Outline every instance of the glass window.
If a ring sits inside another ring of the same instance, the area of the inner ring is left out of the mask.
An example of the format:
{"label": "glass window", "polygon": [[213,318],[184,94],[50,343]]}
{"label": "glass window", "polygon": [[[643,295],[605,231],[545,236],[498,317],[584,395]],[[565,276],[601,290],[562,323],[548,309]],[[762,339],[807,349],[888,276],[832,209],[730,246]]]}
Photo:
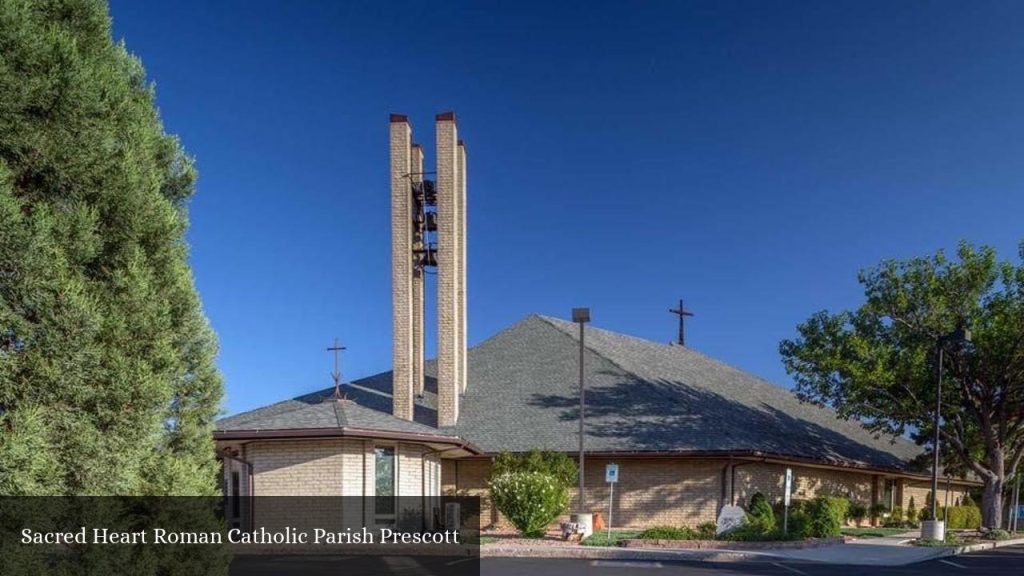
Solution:
{"label": "glass window", "polygon": [[377,516],[393,516],[395,512],[395,451],[393,447],[376,447],[374,451],[375,455],[375,511]]}

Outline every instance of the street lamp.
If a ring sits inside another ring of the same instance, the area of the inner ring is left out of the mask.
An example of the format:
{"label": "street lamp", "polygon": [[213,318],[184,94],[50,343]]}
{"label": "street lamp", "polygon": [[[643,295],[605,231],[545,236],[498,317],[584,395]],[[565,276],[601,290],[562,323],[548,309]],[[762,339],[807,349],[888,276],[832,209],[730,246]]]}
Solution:
{"label": "street lamp", "polygon": [[945,523],[938,520],[937,511],[938,474],[940,446],[941,389],[942,390],[944,350],[944,345],[948,343],[962,344],[971,342],[972,335],[970,330],[961,325],[956,330],[939,338],[937,345],[938,349],[938,367],[936,401],[934,416],[934,443],[931,496],[931,521],[922,523],[922,539],[933,539],[940,540],[944,539]]}
{"label": "street lamp", "polygon": [[577,524],[584,537],[588,536],[592,531],[593,519],[592,515],[585,512],[584,453],[584,431],[585,409],[584,384],[584,353],[585,349],[584,340],[585,336],[584,327],[586,323],[590,322],[590,308],[572,308],[572,321],[579,325],[579,450],[579,486],[578,513],[573,521]]}

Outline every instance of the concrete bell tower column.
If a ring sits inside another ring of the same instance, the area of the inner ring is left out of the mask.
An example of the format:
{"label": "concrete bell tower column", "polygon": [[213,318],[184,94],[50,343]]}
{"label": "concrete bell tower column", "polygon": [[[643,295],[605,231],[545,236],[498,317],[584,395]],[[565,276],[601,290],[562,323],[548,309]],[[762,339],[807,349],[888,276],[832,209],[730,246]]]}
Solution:
{"label": "concrete bell tower column", "polygon": [[410,179],[412,168],[412,130],[405,115],[392,114],[390,118],[390,171],[392,252],[391,257],[393,312],[393,415],[408,420],[413,420],[414,323],[413,302],[413,288],[414,266],[412,249],[413,241],[413,198]]}
{"label": "concrete bell tower column", "polygon": [[457,129],[455,115],[452,112],[436,115],[437,193],[437,292],[438,352],[437,357],[438,427],[455,426],[459,416],[459,399],[462,389],[462,362],[460,351],[461,313],[460,286],[462,220],[459,210],[461,194]]}

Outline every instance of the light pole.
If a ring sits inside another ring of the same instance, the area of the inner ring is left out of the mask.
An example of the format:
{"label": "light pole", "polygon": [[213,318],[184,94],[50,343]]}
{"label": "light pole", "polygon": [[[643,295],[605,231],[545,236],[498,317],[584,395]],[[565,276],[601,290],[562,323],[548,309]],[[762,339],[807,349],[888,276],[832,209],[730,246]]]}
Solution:
{"label": "light pole", "polygon": [[940,439],[941,395],[943,375],[944,345],[950,342],[959,344],[971,342],[971,331],[961,325],[954,331],[939,338],[937,346],[938,350],[937,387],[933,426],[934,430],[931,501],[931,521],[922,523],[922,539],[944,539],[945,525],[938,520],[937,510],[938,474],[940,451]]}
{"label": "light pole", "polygon": [[584,327],[590,320],[590,308],[572,308],[572,320],[579,325],[579,485],[578,512],[575,520],[583,533],[584,537],[589,535],[592,531],[593,520],[591,515],[585,512],[584,451],[585,411],[584,378],[585,346],[585,332]]}

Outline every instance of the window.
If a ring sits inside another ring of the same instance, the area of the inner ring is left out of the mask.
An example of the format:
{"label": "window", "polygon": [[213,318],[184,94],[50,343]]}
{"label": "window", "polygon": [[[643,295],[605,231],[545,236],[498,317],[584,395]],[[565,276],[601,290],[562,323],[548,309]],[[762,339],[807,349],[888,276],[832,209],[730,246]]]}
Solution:
{"label": "window", "polygon": [[379,524],[393,524],[395,520],[396,497],[395,484],[396,478],[395,451],[393,447],[379,446],[374,448],[375,472],[375,515]]}
{"label": "window", "polygon": [[238,519],[240,516],[240,504],[241,500],[240,487],[240,474],[236,471],[231,471],[231,519]]}
{"label": "window", "polygon": [[889,510],[893,509],[895,502],[894,500],[895,496],[895,487],[896,481],[893,479],[886,479],[884,482],[884,489],[881,503],[886,506]]}

